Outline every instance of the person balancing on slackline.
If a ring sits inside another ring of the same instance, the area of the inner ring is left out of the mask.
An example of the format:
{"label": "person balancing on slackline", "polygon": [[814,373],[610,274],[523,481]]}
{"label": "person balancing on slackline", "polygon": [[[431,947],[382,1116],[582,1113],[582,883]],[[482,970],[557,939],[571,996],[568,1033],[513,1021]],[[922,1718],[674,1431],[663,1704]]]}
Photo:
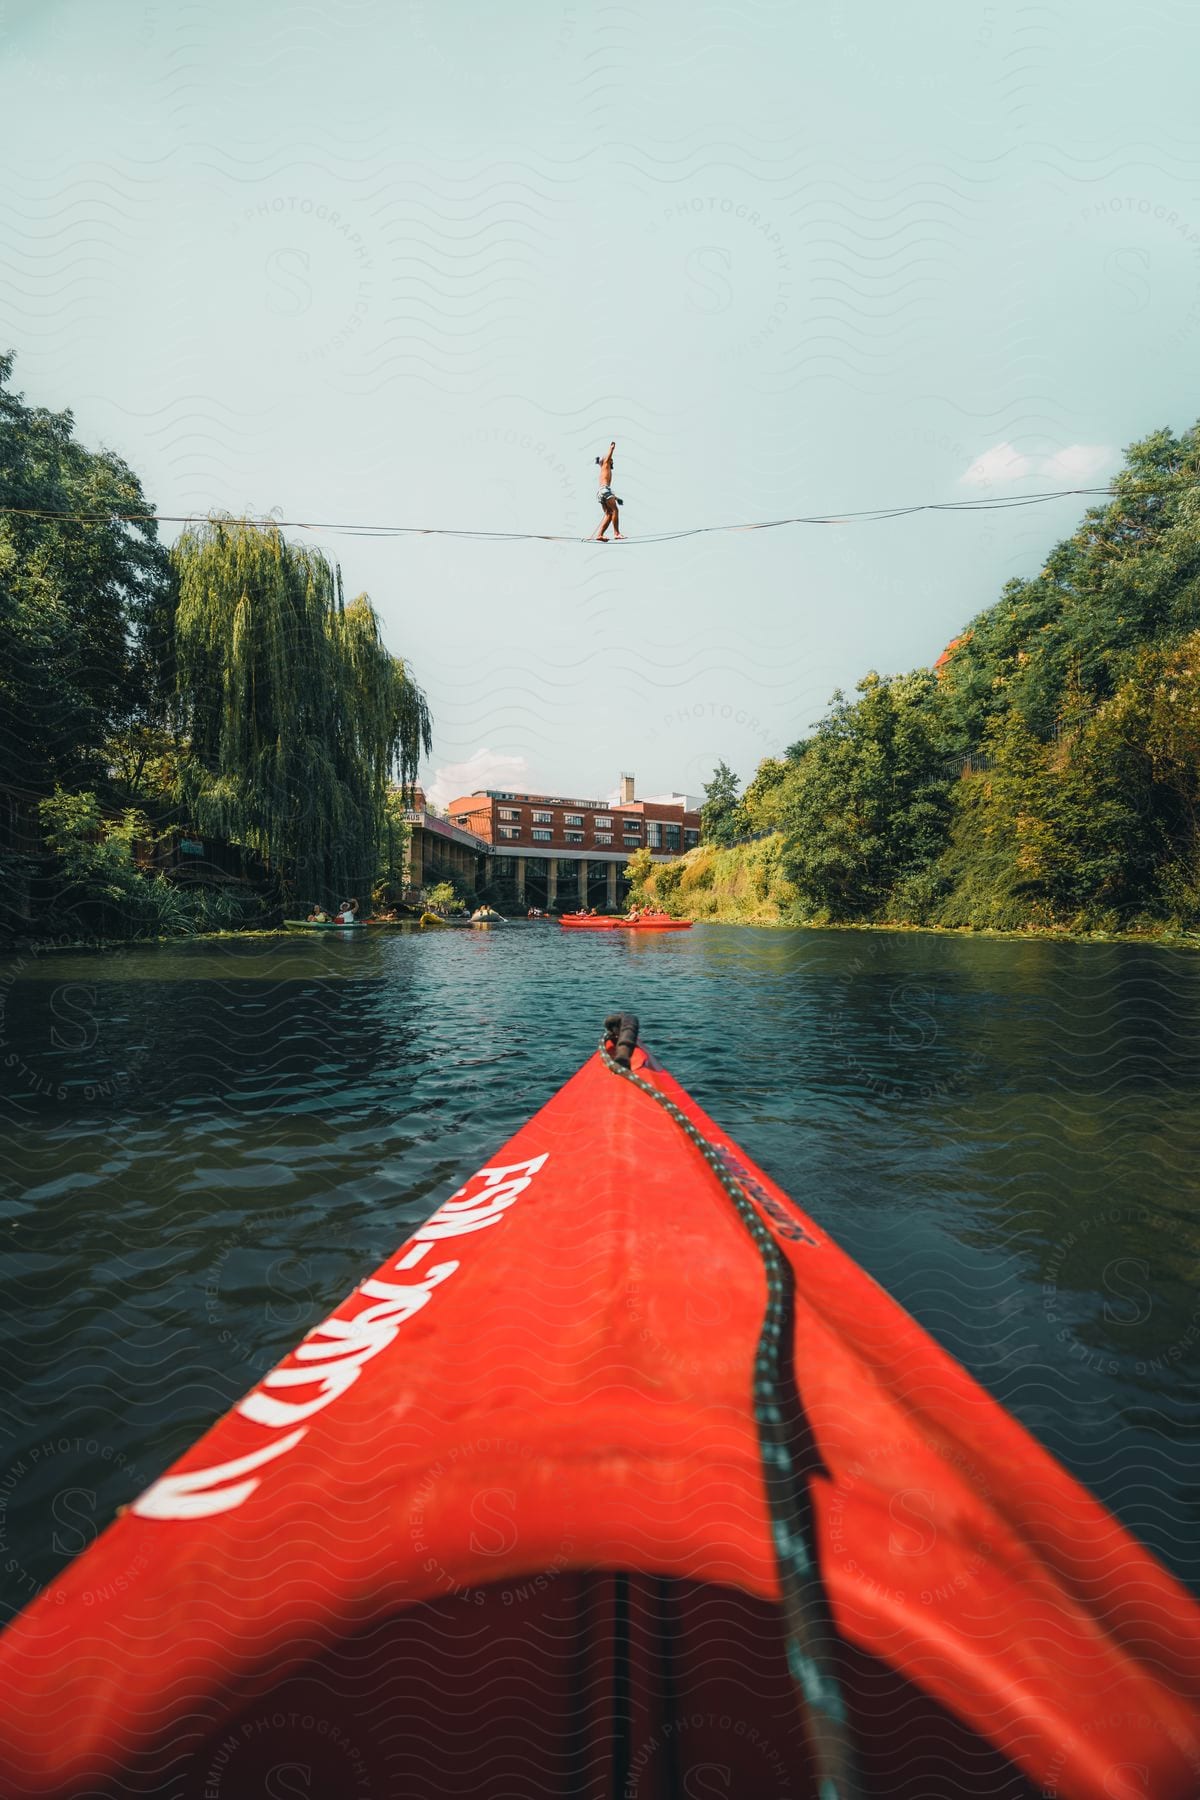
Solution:
{"label": "person balancing on slackline", "polygon": [[600,468],[598,498],[604,513],[604,519],[597,535],[597,541],[608,541],[605,536],[609,525],[614,525],[614,538],[621,539],[618,510],[622,502],[612,491],[613,463],[615,448],[615,439],[603,457],[597,457],[596,461]]}

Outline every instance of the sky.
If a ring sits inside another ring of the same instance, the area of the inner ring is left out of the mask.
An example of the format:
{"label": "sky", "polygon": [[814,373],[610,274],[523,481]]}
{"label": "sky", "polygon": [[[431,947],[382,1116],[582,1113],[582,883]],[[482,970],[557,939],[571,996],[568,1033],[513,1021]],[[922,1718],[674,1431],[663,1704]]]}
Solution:
{"label": "sky", "polygon": [[[488,785],[605,798],[628,770],[642,794],[700,790],[721,758],[747,780],[865,674],[925,666],[1010,577],[1034,573],[1088,502],[1072,498],[1023,509],[638,541],[671,530],[1104,484],[1130,441],[1200,414],[1200,138],[1194,120],[1200,13],[1182,0],[1151,5],[805,4],[803,0],[598,1],[342,0],[322,6],[269,0],[0,0],[0,345],[17,351],[16,384],[31,402],[72,409],[83,441],[120,451],[163,514],[273,513],[342,564],[347,593],[369,592],[389,643],[426,689],[436,726],[424,783],[437,800]],[[596,456],[615,437],[626,543],[597,545]],[[337,523],[546,534],[564,542],[333,533]]]}

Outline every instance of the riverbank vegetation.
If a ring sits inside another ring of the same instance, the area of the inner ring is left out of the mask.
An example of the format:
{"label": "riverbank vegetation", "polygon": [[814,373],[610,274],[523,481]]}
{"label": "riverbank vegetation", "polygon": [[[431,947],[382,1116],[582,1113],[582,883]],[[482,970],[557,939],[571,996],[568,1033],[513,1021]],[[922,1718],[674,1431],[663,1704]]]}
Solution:
{"label": "riverbank vegetation", "polygon": [[13,358],[0,360],[0,934],[157,935],[268,923],[286,906],[398,888],[406,835],[402,796],[431,740],[428,707],[406,664],[387,652],[368,596],[345,601],[341,575],[317,550],[289,544],[276,526],[216,517],[191,527],[166,548],[138,476],[112,451],[89,451],[75,439],[72,415],[29,406],[12,387]]}
{"label": "riverbank vegetation", "polygon": [[783,866],[783,837],[776,832],[752,843],[725,847],[707,841],[671,864],[653,864],[647,848],[636,852],[626,871],[632,881],[629,904],[664,910],[676,916],[700,920],[758,924],[779,923],[795,919],[800,899]]}
{"label": "riverbank vegetation", "polygon": [[1163,429],[1130,448],[1108,504],[1089,509],[1073,536],[1053,547],[1037,575],[1007,582],[997,602],[965,625],[936,669],[863,677],[853,698],[837,693],[827,714],[781,758],[765,761],[743,794],[722,764],[707,791],[701,850],[670,870],[656,870],[648,897],[733,918],[777,858],[780,875],[763,906],[777,917],[831,923],[889,923],[982,929],[1189,933],[1200,929],[1200,427],[1178,437]]}

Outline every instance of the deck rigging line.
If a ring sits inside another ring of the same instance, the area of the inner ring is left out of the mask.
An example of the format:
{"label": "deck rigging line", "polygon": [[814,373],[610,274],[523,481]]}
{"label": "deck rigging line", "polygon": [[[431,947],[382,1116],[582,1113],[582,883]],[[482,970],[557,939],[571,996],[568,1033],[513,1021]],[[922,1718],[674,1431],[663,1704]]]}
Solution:
{"label": "deck rigging line", "polygon": [[865,1800],[856,1751],[835,1661],[836,1635],[820,1566],[807,1491],[807,1474],[797,1451],[805,1423],[792,1365],[794,1288],[792,1268],[748,1193],[726,1166],[716,1148],[668,1096],[632,1070],[630,1062],[638,1035],[637,1017],[624,1013],[609,1016],[598,1049],[603,1066],[653,1100],[689,1138],[730,1200],[757,1249],[766,1276],[767,1298],[753,1369],[753,1404],[780,1588],[788,1667],[803,1711],[816,1771],[818,1800]]}

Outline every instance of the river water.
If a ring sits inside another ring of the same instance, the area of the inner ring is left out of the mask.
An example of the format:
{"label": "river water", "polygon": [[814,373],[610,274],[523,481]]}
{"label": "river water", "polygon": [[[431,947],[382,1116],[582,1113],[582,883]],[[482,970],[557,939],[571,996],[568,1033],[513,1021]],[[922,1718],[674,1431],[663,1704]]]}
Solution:
{"label": "river water", "polygon": [[591,1052],[610,1009],[638,1011],[645,1040],[691,1092],[813,1215],[1144,1541],[1200,1595],[1200,957],[1151,947],[712,927],[658,937],[575,934],[524,922],[494,929],[210,941],[90,953],[42,950],[0,960],[0,1345],[6,1442],[0,1484],[0,1617],[8,1617],[495,1149]]}

